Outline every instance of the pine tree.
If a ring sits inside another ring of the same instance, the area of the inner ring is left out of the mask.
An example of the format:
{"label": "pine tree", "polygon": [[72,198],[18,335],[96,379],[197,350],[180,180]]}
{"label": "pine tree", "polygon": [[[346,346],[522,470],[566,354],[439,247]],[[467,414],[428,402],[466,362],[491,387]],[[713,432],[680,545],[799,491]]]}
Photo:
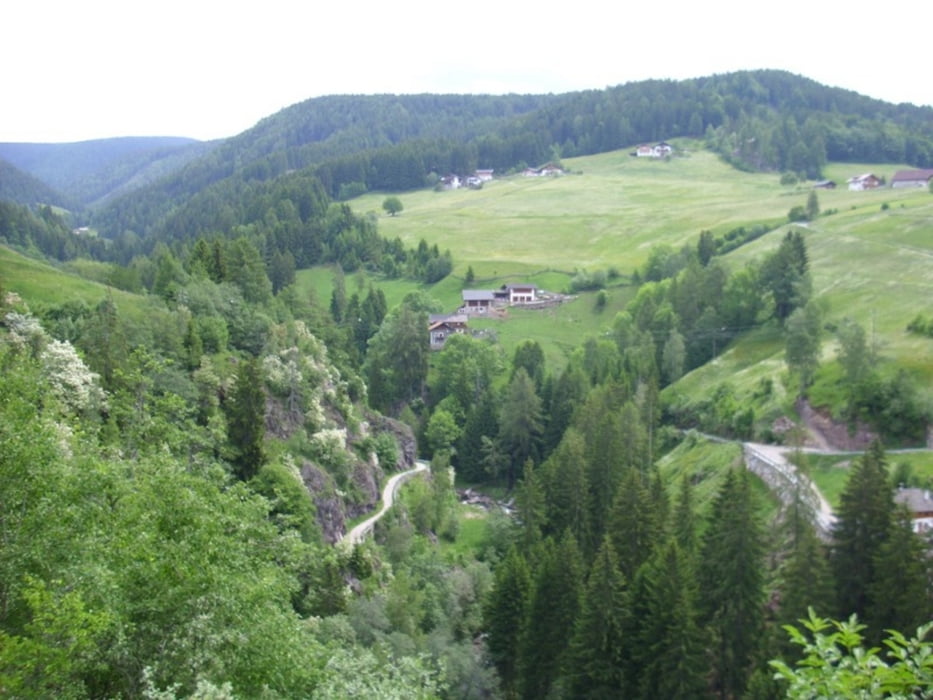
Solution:
{"label": "pine tree", "polygon": [[697,531],[697,519],[693,505],[693,491],[689,480],[686,476],[681,479],[681,486],[674,512],[672,527],[674,536],[682,552],[691,559],[698,550]]}
{"label": "pine tree", "polygon": [[700,623],[710,632],[714,686],[722,698],[739,696],[743,692],[756,657],[763,629],[764,577],[763,567],[764,547],[761,527],[757,519],[755,503],[748,474],[744,471],[729,471],[716,498],[702,544],[698,573],[701,612]]}
{"label": "pine tree", "polygon": [[697,622],[696,587],[692,568],[674,539],[669,539],[639,571],[640,584],[637,589],[644,598],[639,604],[633,604],[633,610],[644,610],[644,617],[633,624],[637,641],[633,648],[632,674],[637,674],[639,696],[646,698],[684,699],[703,698],[707,693],[706,670],[703,636]]}
{"label": "pine tree", "polygon": [[231,458],[236,476],[246,482],[257,474],[264,460],[265,414],[265,397],[261,373],[258,362],[254,357],[240,363],[231,396],[225,407],[228,425],[228,438],[233,451]]}
{"label": "pine tree", "polygon": [[870,606],[870,591],[875,582],[876,563],[880,549],[890,534],[894,507],[892,488],[889,481],[884,451],[880,442],[875,441],[864,455],[855,462],[840,499],[831,552],[831,561],[836,583],[838,617],[845,620],[854,613],[864,622]]}
{"label": "pine tree", "polygon": [[819,539],[812,524],[808,522],[801,522],[794,530],[789,556],[780,571],[780,606],[776,618],[780,628],[776,650],[786,658],[799,652],[796,645],[792,644],[783,630],[783,625],[797,625],[799,620],[807,617],[809,607],[821,615],[826,615],[835,608],[834,588],[826,548]]}
{"label": "pine tree", "polygon": [[627,580],[632,580],[638,568],[649,558],[658,538],[659,530],[663,524],[658,518],[659,514],[654,506],[651,493],[641,472],[630,467],[623,478],[613,503],[609,525],[609,532],[619,559],[620,570]]}
{"label": "pine tree", "polygon": [[587,502],[588,491],[583,438],[575,428],[569,428],[557,449],[541,467],[541,480],[545,495],[546,513],[546,532],[556,536],[565,531],[570,531],[581,548],[587,546],[589,541],[589,526]]}
{"label": "pine tree", "polygon": [[515,686],[518,675],[518,660],[517,656],[519,645],[527,619],[528,609],[531,593],[531,578],[528,564],[520,552],[514,546],[496,570],[494,585],[484,610],[484,628],[487,632],[487,649],[490,657],[496,667],[505,690],[509,693]]}
{"label": "pine tree", "polygon": [[558,678],[569,647],[569,635],[580,608],[583,592],[584,567],[576,540],[571,533],[566,533],[557,546],[548,538],[544,556],[538,564],[527,627],[521,642],[521,695],[529,700],[547,697]]}
{"label": "pine tree", "polygon": [[524,464],[523,477],[516,490],[516,503],[518,520],[521,524],[522,540],[523,547],[527,552],[541,539],[545,513],[544,495],[537,472],[532,461],[528,459]]}
{"label": "pine tree", "polygon": [[486,481],[486,474],[483,463],[483,443],[482,438],[493,439],[498,433],[498,424],[497,407],[494,395],[491,391],[486,391],[471,408],[467,416],[462,433],[459,440],[455,457],[458,468],[458,474],[468,482]]}
{"label": "pine tree", "polygon": [[875,571],[879,574],[870,585],[869,605],[866,616],[869,638],[878,643],[884,636],[887,630],[896,630],[909,637],[913,635],[919,626],[930,621],[933,611],[930,592],[930,566],[926,546],[920,537],[913,532],[910,515],[905,509],[899,509],[893,520],[887,540],[879,548],[875,556]]}
{"label": "pine tree", "polygon": [[564,674],[569,696],[608,700],[626,696],[625,660],[627,641],[623,636],[628,623],[627,617],[628,599],[624,578],[618,566],[618,560],[609,537],[603,539],[591,568],[580,613],[576,622]]}
{"label": "pine tree", "polygon": [[502,445],[511,458],[507,474],[508,488],[514,486],[518,468],[529,458],[536,459],[538,455],[539,444],[542,426],[541,403],[531,379],[523,367],[518,367],[509,385],[503,403],[500,418],[500,426],[499,438]]}

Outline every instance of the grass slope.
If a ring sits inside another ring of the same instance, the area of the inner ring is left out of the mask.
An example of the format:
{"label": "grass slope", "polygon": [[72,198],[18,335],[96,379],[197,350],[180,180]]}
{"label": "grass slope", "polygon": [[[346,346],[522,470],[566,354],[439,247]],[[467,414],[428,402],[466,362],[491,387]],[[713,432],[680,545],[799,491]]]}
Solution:
{"label": "grass slope", "polygon": [[132,294],[86,279],[43,262],[26,257],[5,246],[0,246],[0,287],[6,292],[15,292],[35,311],[47,306],[55,306],[71,301],[82,301],[92,308],[109,295],[123,312],[136,321],[144,320],[147,309],[161,305],[161,299]]}
{"label": "grass slope", "polygon": [[[738,226],[762,223],[782,224],[791,208],[806,203],[809,186],[782,186],[776,173],[746,173],[731,168],[695,143],[681,142],[685,155],[667,160],[637,159],[623,151],[564,161],[571,174],[556,178],[503,177],[486,184],[482,190],[420,191],[400,194],[405,210],[397,217],[382,216],[381,203],[386,193],[371,193],[350,202],[357,213],[378,212],[381,233],[415,247],[421,238],[453,252],[455,273],[430,292],[448,308],[456,308],[462,278],[469,265],[477,275],[472,287],[483,288],[521,279],[552,288],[568,282],[575,270],[616,269],[626,276],[643,263],[653,245],[694,245],[702,229],[721,235]],[[873,332],[882,355],[917,372],[925,388],[933,395],[933,342],[905,332],[905,325],[919,312],[929,314],[933,290],[933,198],[926,190],[885,188],[863,192],[849,192],[844,182],[855,173],[873,172],[890,180],[898,166],[859,163],[828,165],[826,172],[840,187],[817,192],[823,215],[806,228],[815,291],[826,304],[830,323],[851,316]],[[585,297],[548,314],[512,311],[507,322],[481,321],[475,327],[494,327],[507,350],[525,338],[537,338],[545,348],[549,361],[556,362],[588,335],[602,333],[633,292],[630,287],[612,289],[610,308],[596,315],[592,297]],[[746,335],[718,360],[683,379],[675,390],[700,396],[728,378],[740,392],[751,392],[762,377],[779,378],[783,370],[783,341],[776,329],[763,328]],[[723,258],[734,269],[760,259],[777,246],[788,227],[784,226]],[[828,338],[823,346],[826,360],[834,356],[835,344]],[[396,301],[404,295],[402,283],[393,282]]]}

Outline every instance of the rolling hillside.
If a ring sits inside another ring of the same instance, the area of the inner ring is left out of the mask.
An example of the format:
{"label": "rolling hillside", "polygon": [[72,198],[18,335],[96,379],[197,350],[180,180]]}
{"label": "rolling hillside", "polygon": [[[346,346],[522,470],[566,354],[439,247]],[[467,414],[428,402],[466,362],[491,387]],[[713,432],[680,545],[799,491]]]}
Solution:
{"label": "rolling hillside", "polygon": [[[452,251],[456,265],[454,275],[462,277],[469,266],[479,279],[513,281],[548,270],[563,273],[566,284],[575,271],[615,268],[625,277],[644,264],[653,246],[694,246],[702,229],[721,235],[736,227],[763,224],[779,227],[767,235],[724,256],[730,267],[741,266],[773,249],[786,231],[788,210],[807,201],[808,187],[782,187],[776,174],[740,173],[688,141],[685,156],[665,162],[631,158],[626,151],[564,161],[571,174],[558,178],[507,177],[488,183],[483,190],[421,191],[403,195],[404,210],[398,217],[379,216],[380,233],[413,245],[422,237]],[[927,191],[883,189],[852,193],[844,187],[818,192],[823,215],[805,227],[816,293],[827,301],[830,320],[849,316],[868,326],[872,321],[886,353],[925,374],[933,390],[933,364],[928,340],[905,333],[906,324],[919,312],[927,312],[933,289],[933,199]],[[897,166],[870,164],[830,164],[826,172],[843,184],[850,173],[874,170],[891,178]],[[377,212],[381,196],[367,195],[351,202],[357,213]],[[578,308],[593,303],[582,298]],[[509,335],[504,324],[500,335]]]}

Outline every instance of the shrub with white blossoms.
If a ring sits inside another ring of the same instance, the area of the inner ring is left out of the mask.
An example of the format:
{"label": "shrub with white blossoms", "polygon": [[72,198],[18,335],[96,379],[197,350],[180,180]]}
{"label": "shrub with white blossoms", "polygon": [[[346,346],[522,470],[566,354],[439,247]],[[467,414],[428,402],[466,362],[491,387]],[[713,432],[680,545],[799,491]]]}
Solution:
{"label": "shrub with white blossoms", "polygon": [[9,330],[9,340],[15,346],[21,349],[27,347],[37,350],[44,344],[48,337],[37,318],[31,315],[14,312],[9,312],[4,317],[4,323]]}
{"label": "shrub with white blossoms", "polygon": [[294,352],[284,351],[278,354],[265,356],[262,360],[263,372],[268,388],[277,396],[284,397],[300,391],[303,377],[299,363],[301,358]]}
{"label": "shrub with white blossoms", "polygon": [[52,392],[66,407],[77,413],[100,409],[104,403],[104,393],[99,384],[99,375],[89,370],[70,342],[52,339],[45,347],[40,356],[44,372]]}
{"label": "shrub with white blossoms", "polygon": [[319,461],[325,464],[331,463],[343,457],[346,449],[347,437],[346,429],[336,428],[329,428],[317,432],[312,435],[310,439],[315,455]]}

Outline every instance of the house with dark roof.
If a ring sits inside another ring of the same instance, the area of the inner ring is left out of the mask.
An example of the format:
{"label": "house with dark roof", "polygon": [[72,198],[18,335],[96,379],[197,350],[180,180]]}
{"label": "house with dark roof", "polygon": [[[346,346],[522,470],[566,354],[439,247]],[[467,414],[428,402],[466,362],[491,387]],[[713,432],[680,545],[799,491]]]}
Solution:
{"label": "house with dark roof", "polygon": [[468,317],[464,314],[431,314],[429,317],[429,327],[430,349],[435,350],[442,349],[448,337],[453,334],[461,334],[467,332],[467,325]]}
{"label": "house with dark roof", "polygon": [[463,290],[461,294],[462,296],[462,302],[461,311],[468,313],[483,313],[489,310],[495,302],[495,296],[493,291],[489,290]]}
{"label": "house with dark roof", "polygon": [[924,532],[933,529],[933,495],[928,489],[910,488],[898,488],[894,496],[895,502],[906,507],[912,517],[912,527],[915,532]]}
{"label": "house with dark roof", "polygon": [[915,169],[913,170],[907,170],[899,171],[893,176],[891,184],[892,188],[923,187],[929,187],[930,182],[933,177],[933,169]]}

